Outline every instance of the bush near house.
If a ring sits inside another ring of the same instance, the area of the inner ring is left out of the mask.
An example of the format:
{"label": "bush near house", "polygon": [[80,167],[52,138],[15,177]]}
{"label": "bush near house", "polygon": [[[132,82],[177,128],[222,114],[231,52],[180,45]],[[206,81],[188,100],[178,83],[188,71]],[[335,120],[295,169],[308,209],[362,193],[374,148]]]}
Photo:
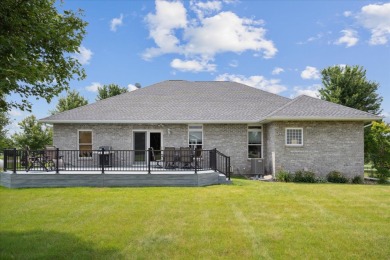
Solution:
{"label": "bush near house", "polygon": [[344,176],[341,172],[335,171],[331,171],[327,176],[327,181],[333,183],[347,183],[349,182],[348,178]]}
{"label": "bush near house", "polygon": [[316,180],[315,173],[313,172],[301,170],[295,172],[293,179],[294,182],[303,183],[316,183]]}

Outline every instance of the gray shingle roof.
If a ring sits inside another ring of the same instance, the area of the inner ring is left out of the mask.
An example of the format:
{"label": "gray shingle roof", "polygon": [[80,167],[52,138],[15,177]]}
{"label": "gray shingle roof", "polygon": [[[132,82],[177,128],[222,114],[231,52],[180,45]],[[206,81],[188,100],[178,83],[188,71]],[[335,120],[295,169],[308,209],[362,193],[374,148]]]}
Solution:
{"label": "gray shingle roof", "polygon": [[363,117],[373,121],[373,115],[361,111],[306,97],[300,97],[293,100],[235,82],[209,81],[196,82],[184,81],[164,81],[153,85],[96,102],[91,104],[41,119],[42,122],[53,123],[184,123],[242,123],[259,122],[269,118],[279,119],[285,117],[297,118],[306,117],[321,117],[338,119],[343,118],[355,118],[361,121]]}
{"label": "gray shingle roof", "polygon": [[369,121],[381,119],[381,117],[362,111],[337,104],[315,98],[303,95],[292,100],[288,103],[266,116],[267,121],[282,120],[365,120]]}

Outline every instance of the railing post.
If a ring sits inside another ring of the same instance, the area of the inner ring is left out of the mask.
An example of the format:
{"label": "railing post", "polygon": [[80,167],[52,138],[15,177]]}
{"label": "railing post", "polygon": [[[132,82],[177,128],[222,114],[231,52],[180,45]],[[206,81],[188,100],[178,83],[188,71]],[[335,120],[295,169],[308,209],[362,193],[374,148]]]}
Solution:
{"label": "railing post", "polygon": [[213,150],[213,157],[212,159],[214,160],[213,164],[215,173],[217,170],[217,150],[215,147]]}
{"label": "railing post", "polygon": [[3,164],[4,162],[3,169],[5,173],[7,170],[7,158],[8,156],[7,149],[4,149],[4,160]]}
{"label": "railing post", "polygon": [[56,174],[59,174],[59,148],[56,148]]}
{"label": "railing post", "polygon": [[17,158],[16,149],[15,147],[13,150],[13,159],[14,163],[13,168],[13,173],[16,174],[16,169],[17,161],[16,163]]}
{"label": "railing post", "polygon": [[102,148],[102,152],[100,160],[101,164],[102,174],[106,173],[104,171],[105,157],[104,155],[106,154],[104,154],[105,150],[103,146]]}
{"label": "railing post", "polygon": [[147,158],[148,168],[148,174],[151,174],[151,157],[152,153],[151,148],[148,148],[148,154]]}
{"label": "railing post", "polygon": [[230,161],[230,157],[228,157],[228,180],[230,180],[231,171],[230,170],[231,166]]}
{"label": "railing post", "polygon": [[197,173],[197,152],[195,148],[194,151],[194,156],[195,166],[195,170],[194,171],[196,175]]}

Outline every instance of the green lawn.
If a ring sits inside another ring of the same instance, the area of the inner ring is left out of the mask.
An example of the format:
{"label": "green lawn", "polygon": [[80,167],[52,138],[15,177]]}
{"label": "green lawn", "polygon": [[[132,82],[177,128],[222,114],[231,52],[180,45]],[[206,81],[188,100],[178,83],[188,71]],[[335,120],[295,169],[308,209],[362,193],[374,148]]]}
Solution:
{"label": "green lawn", "polygon": [[390,252],[390,186],[372,185],[270,183],[234,179],[234,185],[215,186],[196,188],[90,188],[0,189],[0,259],[122,259],[288,259],[292,258],[305,259],[388,259]]}

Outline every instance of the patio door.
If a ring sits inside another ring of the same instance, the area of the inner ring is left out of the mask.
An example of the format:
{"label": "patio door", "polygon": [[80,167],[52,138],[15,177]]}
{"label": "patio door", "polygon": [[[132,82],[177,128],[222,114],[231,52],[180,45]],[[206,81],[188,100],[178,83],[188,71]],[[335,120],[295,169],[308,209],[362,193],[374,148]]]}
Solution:
{"label": "patio door", "polygon": [[151,146],[154,150],[156,159],[160,159],[161,158],[162,138],[162,132],[157,130],[156,131],[150,130],[138,130],[133,132],[133,148],[135,151],[135,156],[134,161],[137,162],[143,162],[147,161],[147,159],[148,153],[146,152]]}

